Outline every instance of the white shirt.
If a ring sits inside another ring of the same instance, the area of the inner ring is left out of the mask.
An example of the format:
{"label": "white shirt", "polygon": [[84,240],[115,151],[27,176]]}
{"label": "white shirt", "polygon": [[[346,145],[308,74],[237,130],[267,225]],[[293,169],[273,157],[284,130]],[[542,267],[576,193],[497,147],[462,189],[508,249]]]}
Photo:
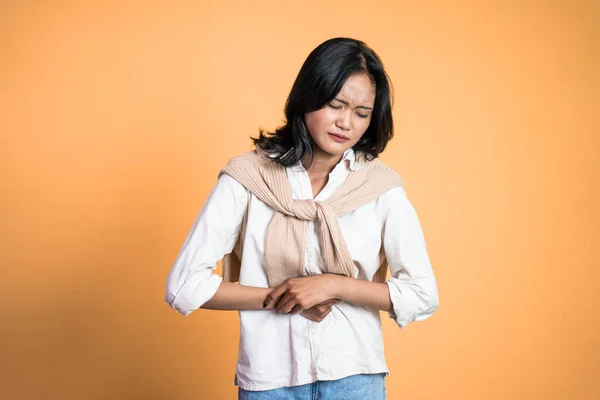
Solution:
{"label": "white shirt", "polygon": [[[297,314],[278,314],[271,310],[255,310],[239,311],[241,332],[238,359],[234,383],[246,390],[263,390],[307,384],[319,380],[334,380],[356,374],[369,373],[389,373],[385,360],[379,311],[341,301],[319,324]],[[240,233],[244,213],[248,212],[239,284],[249,286],[268,288],[264,263],[264,247],[266,231],[274,211],[230,176],[223,174],[219,178],[190,231],[167,279],[166,301],[181,314],[188,315],[213,297],[223,279],[213,272],[219,260],[232,251]],[[409,322],[423,320],[431,316],[438,305],[437,285],[430,263],[422,230],[416,213],[403,188],[397,187],[354,211],[338,218],[341,231],[354,262],[356,279],[370,280],[386,257],[392,275],[387,281],[393,308],[388,314],[403,329]],[[350,170],[361,168],[350,148],[330,174],[326,185],[313,200],[323,201],[330,197],[343,182]],[[305,265],[307,274],[319,274],[325,272],[319,244],[317,222],[310,221],[307,234]],[[301,164],[286,169],[294,200],[313,198],[310,178]]]}

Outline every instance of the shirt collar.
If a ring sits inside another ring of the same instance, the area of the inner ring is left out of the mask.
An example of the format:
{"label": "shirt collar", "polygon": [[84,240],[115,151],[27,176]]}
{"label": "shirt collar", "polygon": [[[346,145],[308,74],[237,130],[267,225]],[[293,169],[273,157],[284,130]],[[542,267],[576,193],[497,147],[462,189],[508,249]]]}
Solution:
{"label": "shirt collar", "polygon": [[[355,151],[351,148],[350,148],[344,152],[340,161],[338,165],[342,163],[348,159],[348,166],[350,170],[355,171],[359,170],[361,167],[360,163],[357,159]],[[296,168],[303,169],[302,163],[299,162],[291,168]],[[284,153],[286,154],[292,150],[293,148]],[[275,157],[274,155],[271,157]]]}
{"label": "shirt collar", "polygon": [[356,171],[360,169],[361,165],[360,164],[356,158],[356,155],[352,147],[345,152],[342,158],[342,161],[347,160],[349,161],[349,167],[352,171]]}

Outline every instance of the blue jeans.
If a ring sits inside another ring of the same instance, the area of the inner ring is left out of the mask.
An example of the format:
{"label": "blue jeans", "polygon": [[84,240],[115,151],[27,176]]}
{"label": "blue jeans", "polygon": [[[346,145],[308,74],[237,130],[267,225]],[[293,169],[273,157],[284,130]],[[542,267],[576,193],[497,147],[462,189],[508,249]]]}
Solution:
{"label": "blue jeans", "polygon": [[337,380],[329,381],[319,381],[309,384],[291,387],[285,387],[271,390],[261,391],[247,391],[238,387],[238,400],[245,400],[339,400],[386,400],[385,379],[385,374],[366,374],[354,375]]}

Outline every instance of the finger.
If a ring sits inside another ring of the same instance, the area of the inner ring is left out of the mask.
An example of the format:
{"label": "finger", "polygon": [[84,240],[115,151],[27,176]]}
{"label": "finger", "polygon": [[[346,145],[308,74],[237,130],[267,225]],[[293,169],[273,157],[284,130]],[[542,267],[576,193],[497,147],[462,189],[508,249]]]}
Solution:
{"label": "finger", "polygon": [[329,308],[320,308],[318,311],[317,315],[321,317],[323,317],[329,313],[331,309]]}
{"label": "finger", "polygon": [[317,316],[318,320],[317,322],[320,322],[325,319],[325,318],[330,312],[330,310],[329,310],[325,312],[320,314]]}
{"label": "finger", "polygon": [[301,315],[306,318],[314,322],[318,322],[317,318],[311,314],[305,311]]}
{"label": "finger", "polygon": [[297,304],[295,300],[291,298],[287,301],[287,302],[281,305],[281,307],[279,307],[279,313],[286,314],[290,312]]}
{"label": "finger", "polygon": [[311,320],[314,322],[319,323],[326,317],[323,315],[315,315]]}
{"label": "finger", "polygon": [[303,312],[304,311],[300,304],[297,304],[292,308],[291,313],[294,314],[298,314]]}
{"label": "finger", "polygon": [[311,320],[317,322],[319,315],[313,310],[315,309],[307,309],[302,312],[302,315]]}
{"label": "finger", "polygon": [[323,311],[320,307],[315,306],[302,312],[302,316],[314,322],[320,323],[318,322],[320,322],[328,315],[331,310],[327,309]]}
{"label": "finger", "polygon": [[284,284],[271,291],[266,297],[263,306],[265,308],[269,308],[274,306],[282,295],[286,292],[286,288],[285,284]]}
{"label": "finger", "polygon": [[332,308],[331,306],[324,306],[324,307],[320,309],[320,315],[324,316],[331,312]]}
{"label": "finger", "polygon": [[308,310],[315,313],[321,313],[325,311],[326,309],[330,307],[330,306],[325,303],[321,303],[307,309]]}
{"label": "finger", "polygon": [[275,312],[280,312],[282,307],[283,306],[288,302],[291,300],[291,295],[289,292],[285,292],[283,296],[276,300],[276,302],[273,307]]}

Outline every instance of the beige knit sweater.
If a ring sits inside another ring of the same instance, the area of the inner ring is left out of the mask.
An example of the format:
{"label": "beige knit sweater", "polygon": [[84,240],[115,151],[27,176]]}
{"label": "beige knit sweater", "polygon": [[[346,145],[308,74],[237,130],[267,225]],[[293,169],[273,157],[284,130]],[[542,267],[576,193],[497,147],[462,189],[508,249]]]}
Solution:
{"label": "beige knit sweater", "polygon": [[[234,158],[220,171],[219,176],[224,173],[234,178],[248,190],[275,211],[267,229],[265,243],[265,265],[269,287],[276,287],[283,283],[286,279],[305,275],[304,260],[308,221],[319,220],[321,248],[327,273],[338,274],[354,277],[354,265],[338,224],[337,217],[346,214],[375,199],[394,187],[403,186],[403,182],[397,173],[382,162],[378,158],[368,161],[362,152],[356,152],[357,161],[362,165],[358,170],[349,172],[349,176],[330,198],[322,202],[310,199],[300,200],[293,200],[285,168],[268,158],[265,152],[259,148]],[[223,279],[234,283],[239,279],[245,222],[234,250],[223,258]],[[385,282],[387,273],[387,263],[385,261],[372,279],[377,282]]]}

